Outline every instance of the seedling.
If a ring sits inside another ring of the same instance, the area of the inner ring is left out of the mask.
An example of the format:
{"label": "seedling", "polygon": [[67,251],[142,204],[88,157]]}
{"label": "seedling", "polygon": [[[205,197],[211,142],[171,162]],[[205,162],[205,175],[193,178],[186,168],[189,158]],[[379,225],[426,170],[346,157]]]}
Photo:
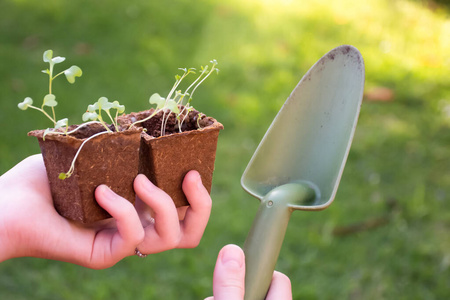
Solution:
{"label": "seedling", "polygon": [[[76,153],[69,169],[66,173],[60,173],[58,178],[63,180],[69,177],[73,174],[75,166],[75,162],[81,150],[85,144],[90,140],[100,135],[113,132],[108,126],[103,119],[101,114],[102,110],[107,114],[111,121],[113,125],[116,132],[119,132],[119,129],[117,121],[118,114],[125,112],[125,106],[120,104],[118,101],[111,102],[110,103],[106,97],[100,97],[97,102],[88,106],[87,111],[83,114],[82,119],[85,122],[90,120],[95,122],[88,122],[81,125],[76,129],[91,123],[99,123],[107,130],[95,134],[84,140],[78,149]],[[110,112],[111,108],[116,110],[115,117],[113,118]]]}
{"label": "seedling", "polygon": [[[54,65],[65,61],[65,57],[53,57],[53,50],[46,50],[43,55],[43,60],[49,64],[49,68],[41,72],[49,75],[49,93],[43,99],[41,107],[33,106],[33,101],[31,97],[26,97],[23,102],[18,104],[19,109],[24,110],[31,108],[39,111],[45,115],[48,119],[52,121],[54,127],[45,129],[42,139],[45,140],[45,136],[49,134],[69,135],[90,124],[96,123],[100,123],[106,130],[93,135],[86,139],[79,147],[68,172],[59,174],[59,179],[65,179],[69,177],[73,174],[76,159],[86,142],[98,136],[112,131],[104,121],[101,112],[103,111],[108,115],[114,127],[115,131],[119,131],[117,120],[118,114],[124,112],[125,107],[117,101],[109,102],[106,97],[102,97],[95,103],[88,106],[87,111],[82,117],[84,123],[78,126],[74,130],[69,131],[68,119],[66,118],[56,121],[55,111],[54,107],[58,104],[55,96],[52,92],[53,81],[63,73],[70,84],[74,84],[76,77],[82,76],[82,71],[79,67],[74,65],[58,74],[54,75]],[[115,117],[111,116],[110,109],[115,109]],[[44,110],[48,107],[52,108],[50,112]],[[90,123],[86,121],[91,120]]]}
{"label": "seedling", "polygon": [[199,113],[197,119],[197,127],[200,128],[201,128],[200,121],[205,115],[203,113]]}
{"label": "seedling", "polygon": [[[179,132],[181,132],[182,125],[190,111],[194,109],[191,103],[194,94],[196,90],[214,71],[219,72],[216,66],[218,64],[216,60],[211,60],[210,62],[213,66],[201,66],[201,70],[200,74],[195,81],[191,83],[185,91],[177,90],[181,82],[190,74],[196,74],[196,68],[178,68],[184,73],[181,75],[176,75],[174,84],[168,95],[164,98],[157,93],[155,93],[150,97],[149,102],[152,105],[156,105],[154,112],[146,118],[137,121],[130,125],[130,128],[139,123],[147,121],[160,112],[163,111],[163,116],[161,120],[161,136],[165,135],[166,128],[169,117],[171,113],[174,113],[178,124]],[[180,118],[184,115],[183,119]]]}
{"label": "seedling", "polygon": [[[110,119],[113,125],[114,125],[115,131],[119,131],[117,120],[118,114],[124,112],[125,106],[120,104],[118,101],[111,102],[110,103],[106,97],[100,97],[97,102],[88,106],[87,111],[83,114],[82,118],[84,122],[90,120],[94,121],[98,120],[105,128],[107,132],[111,132],[111,130],[104,121],[102,117],[101,113],[102,109],[107,115]],[[110,112],[111,109],[115,109],[116,111],[115,117],[113,118]]]}
{"label": "seedling", "polygon": [[[43,61],[49,63],[49,68],[41,72],[48,74],[49,78],[49,93],[44,96],[42,104],[40,107],[33,106],[33,102],[32,98],[28,97],[25,98],[24,101],[18,104],[19,109],[24,110],[31,108],[37,110],[41,112],[52,122],[55,129],[65,127],[66,133],[68,126],[68,119],[66,118],[57,121],[55,113],[55,108],[58,104],[55,96],[52,92],[52,85],[54,80],[58,77],[63,74],[65,75],[68,82],[72,84],[75,82],[75,77],[82,77],[82,71],[79,67],[74,65],[67,69],[55,75],[54,75],[54,66],[59,63],[66,61],[64,57],[56,56],[58,57],[53,57],[53,50],[46,50],[43,55]],[[51,109],[51,112],[49,113],[44,109],[48,107]]]}

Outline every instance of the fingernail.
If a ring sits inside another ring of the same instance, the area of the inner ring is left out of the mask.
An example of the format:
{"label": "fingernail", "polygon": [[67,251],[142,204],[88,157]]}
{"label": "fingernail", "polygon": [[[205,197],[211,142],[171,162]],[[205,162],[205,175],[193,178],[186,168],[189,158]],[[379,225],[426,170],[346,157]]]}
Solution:
{"label": "fingernail", "polygon": [[111,199],[115,199],[113,198],[117,197],[117,194],[113,191],[106,185],[101,185],[99,187],[106,198]]}
{"label": "fingernail", "polygon": [[222,250],[221,262],[225,265],[236,267],[236,266],[240,268],[243,266],[245,258],[243,254],[243,252],[238,246],[234,245],[226,245]]}
{"label": "fingernail", "polygon": [[146,176],[141,174],[142,175],[138,175],[142,177],[141,183],[142,182],[144,188],[148,190],[152,190],[155,186]]}
{"label": "fingernail", "polygon": [[197,175],[198,173],[197,178],[197,185],[199,189],[203,189],[204,187],[202,181],[201,176],[198,172]]}

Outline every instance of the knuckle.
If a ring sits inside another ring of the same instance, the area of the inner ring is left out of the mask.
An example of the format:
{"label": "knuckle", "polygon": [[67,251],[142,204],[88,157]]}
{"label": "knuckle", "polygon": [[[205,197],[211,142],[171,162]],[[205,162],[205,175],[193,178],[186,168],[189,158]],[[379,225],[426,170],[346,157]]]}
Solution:
{"label": "knuckle", "polygon": [[170,235],[172,236],[167,236],[163,238],[163,242],[169,250],[170,249],[175,248],[179,245],[180,241],[180,240],[179,236],[175,235]]}
{"label": "knuckle", "polygon": [[183,248],[196,248],[200,243],[201,238],[200,240],[200,238],[197,238],[193,239],[189,239],[183,242],[182,245]]}
{"label": "knuckle", "polygon": [[138,244],[142,243],[145,239],[145,232],[143,228],[142,231],[140,233],[136,234],[135,241],[131,244]]}
{"label": "knuckle", "polygon": [[227,280],[223,281],[221,285],[223,289],[224,289],[233,294],[245,295],[244,294],[245,291],[244,288],[242,281],[237,278],[228,278]]}
{"label": "knuckle", "polygon": [[121,206],[117,213],[120,217],[123,217],[128,216],[135,213],[135,209],[132,203],[128,201],[125,201]]}

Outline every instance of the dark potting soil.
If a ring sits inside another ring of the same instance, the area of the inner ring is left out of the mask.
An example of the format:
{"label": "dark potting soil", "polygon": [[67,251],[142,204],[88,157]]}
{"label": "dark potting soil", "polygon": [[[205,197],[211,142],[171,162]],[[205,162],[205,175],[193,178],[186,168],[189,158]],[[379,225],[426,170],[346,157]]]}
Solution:
{"label": "dark potting soil", "polygon": [[[180,123],[181,125],[181,132],[192,131],[212,125],[215,121],[211,118],[199,113],[197,110],[193,109],[186,115],[185,113],[181,113],[177,121],[175,113],[170,113],[169,116],[162,111],[159,112],[150,119],[144,122],[137,124],[137,126],[141,126],[146,129],[147,134],[154,137],[161,137],[162,119],[164,116],[166,127],[164,135],[169,135],[180,132]],[[154,108],[150,110],[138,113],[132,113],[126,117],[126,122],[121,122],[125,125],[124,123],[134,122],[139,120],[143,120],[154,112]],[[184,110],[184,106],[180,106],[180,112]]]}
{"label": "dark potting soil", "polygon": [[[72,136],[78,139],[84,139],[89,137],[95,134],[106,131],[105,127],[102,125],[97,123],[93,123],[86,126],[73,125],[69,126],[68,131],[72,131],[78,127],[80,128],[69,136]],[[107,125],[110,130],[114,132],[115,130],[114,125],[110,124],[112,125]],[[120,128],[119,131],[121,131]]]}

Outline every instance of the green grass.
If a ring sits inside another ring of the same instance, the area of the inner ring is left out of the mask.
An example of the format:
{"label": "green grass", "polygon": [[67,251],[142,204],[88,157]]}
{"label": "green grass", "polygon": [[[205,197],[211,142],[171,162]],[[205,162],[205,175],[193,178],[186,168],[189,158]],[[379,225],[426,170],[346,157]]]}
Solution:
{"label": "green grass", "polygon": [[[198,90],[195,105],[201,111],[218,119],[226,126],[219,139],[213,190],[213,212],[202,242],[198,248],[189,250],[174,250],[141,259],[131,256],[108,270],[95,271],[64,263],[30,258],[13,259],[0,264],[0,299],[202,299],[211,294],[212,273],[217,253],[227,242],[242,245],[257,209],[257,201],[244,193],[239,184],[240,177],[254,150],[281,105],[302,76],[324,53],[341,44],[352,44],[362,52],[366,67],[366,92],[378,87],[387,87],[395,93],[391,102],[364,101],[356,134],[340,186],[334,204],[322,212],[295,212],[292,216],[277,268],[291,277],[295,299],[446,299],[450,297],[450,213],[448,202],[450,195],[450,28],[448,7],[427,8],[418,1],[397,0],[285,1],[234,0],[223,3],[211,0],[133,1],[60,1],[2,0],[0,4],[0,102],[0,173],[4,172],[29,155],[39,152],[36,140],[25,135],[29,130],[51,126],[38,112],[17,110],[17,103],[30,96],[37,100],[46,93],[46,77],[39,71],[46,67],[40,58],[44,50],[50,49],[82,68],[85,74],[73,86],[61,81],[55,84],[54,92],[60,101],[58,116],[68,116],[71,123],[78,123],[88,104],[103,96],[125,103],[128,112],[146,109],[147,98],[154,92],[165,93],[172,86],[174,73],[178,67],[200,66],[213,58],[218,59],[221,72]],[[367,222],[380,216],[386,219],[385,225],[343,236],[333,234],[334,229]]]}

